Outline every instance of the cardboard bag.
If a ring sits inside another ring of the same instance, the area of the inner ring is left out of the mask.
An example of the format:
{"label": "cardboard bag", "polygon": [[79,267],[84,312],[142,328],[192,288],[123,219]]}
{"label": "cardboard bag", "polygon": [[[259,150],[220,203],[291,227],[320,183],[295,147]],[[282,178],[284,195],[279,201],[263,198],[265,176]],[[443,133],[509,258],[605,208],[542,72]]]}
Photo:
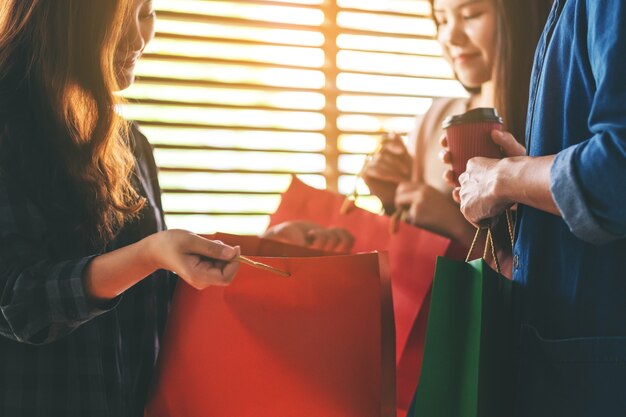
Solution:
{"label": "cardboard bag", "polygon": [[495,272],[481,259],[468,263],[439,257],[432,292],[431,307],[428,320],[424,358],[419,388],[416,393],[414,417],[498,417],[511,415],[513,411],[513,321],[511,301],[513,282]]}
{"label": "cardboard bag", "polygon": [[[353,253],[375,251],[388,251],[394,307],[396,339],[397,391],[398,416],[403,417],[409,409],[419,378],[421,366],[428,309],[424,308],[431,286],[437,256],[449,255],[450,240],[446,238],[404,223],[399,223],[394,233],[390,233],[390,218],[353,207],[345,214],[340,213],[345,197],[329,191],[312,188],[294,177],[277,210],[271,217],[270,226],[292,220],[309,220],[326,227],[341,227],[349,231],[355,238]],[[464,256],[465,249],[461,249],[460,256]]]}
{"label": "cardboard bag", "polygon": [[156,373],[155,384],[146,409],[146,416],[155,417],[268,417],[287,416],[310,417],[390,417],[395,415],[393,311],[386,254],[374,253],[340,256],[321,256],[315,251],[253,237],[239,237],[221,234],[212,237],[231,245],[241,244],[244,255],[292,274],[287,278],[242,264],[235,281],[229,287],[213,287],[198,291],[180,281],[176,290]]}

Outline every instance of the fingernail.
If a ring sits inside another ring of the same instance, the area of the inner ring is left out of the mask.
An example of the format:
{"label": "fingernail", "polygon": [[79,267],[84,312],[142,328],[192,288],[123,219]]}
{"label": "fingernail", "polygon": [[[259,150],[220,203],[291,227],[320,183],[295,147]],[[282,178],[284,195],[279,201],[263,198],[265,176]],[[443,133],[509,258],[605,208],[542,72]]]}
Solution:
{"label": "fingernail", "polygon": [[504,136],[503,132],[499,130],[493,130],[492,133],[492,137],[494,137],[498,139],[502,139]]}
{"label": "fingernail", "polygon": [[228,246],[224,246],[222,249],[221,256],[224,259],[228,259],[233,258],[236,254],[236,249],[232,247]]}

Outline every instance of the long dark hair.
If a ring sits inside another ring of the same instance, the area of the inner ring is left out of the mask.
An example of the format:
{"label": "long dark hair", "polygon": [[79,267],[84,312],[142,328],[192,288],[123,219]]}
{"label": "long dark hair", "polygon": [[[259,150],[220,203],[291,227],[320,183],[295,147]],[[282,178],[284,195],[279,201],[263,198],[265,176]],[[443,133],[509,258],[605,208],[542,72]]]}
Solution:
{"label": "long dark hair", "polygon": [[110,242],[125,222],[139,211],[144,203],[132,186],[130,178],[134,161],[127,137],[128,124],[116,114],[117,99],[114,94],[117,88],[113,59],[117,45],[121,41],[126,20],[130,14],[130,0],[3,0],[0,4],[0,149],[2,174],[13,182],[19,182],[25,193],[37,203],[47,205],[56,202],[69,208],[76,220],[74,226],[81,235],[100,248]]}
{"label": "long dark hair", "polygon": [[[496,55],[493,72],[495,92],[495,105],[505,122],[505,128],[513,134],[520,142],[524,143],[525,129],[529,92],[529,86],[535,50],[554,0],[494,0],[497,13],[496,44]],[[471,92],[477,92],[481,90],[467,89]],[[429,0],[433,6],[434,0]]]}

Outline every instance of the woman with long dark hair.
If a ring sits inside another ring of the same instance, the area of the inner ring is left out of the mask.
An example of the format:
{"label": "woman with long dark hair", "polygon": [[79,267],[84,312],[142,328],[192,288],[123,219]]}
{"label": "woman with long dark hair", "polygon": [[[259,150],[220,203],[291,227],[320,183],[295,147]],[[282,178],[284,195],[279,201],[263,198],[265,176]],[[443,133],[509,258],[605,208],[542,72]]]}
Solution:
{"label": "woman with long dark hair", "polygon": [[437,157],[441,150],[439,140],[443,133],[441,126],[445,117],[479,107],[495,107],[504,120],[505,128],[520,138],[524,137],[525,111],[528,101],[528,90],[534,51],[552,4],[552,0],[430,0],[437,29],[437,38],[442,48],[444,56],[451,66],[457,78],[469,92],[469,98],[436,99],[427,113],[419,119],[409,138],[409,151],[398,137],[384,142],[381,151],[375,155],[365,171],[364,178],[372,193],[379,197],[388,213],[401,209],[408,209],[408,222],[446,236],[468,247],[476,229],[464,219],[452,197],[452,189],[443,176],[448,167]]}
{"label": "woman with long dark hair", "polygon": [[154,9],[151,0],[2,0],[0,8],[0,416],[141,416],[167,312],[172,286],[171,270],[196,288],[228,284],[237,272],[239,250],[181,230],[165,231],[156,169],[149,144],[143,135],[115,112],[118,101],[113,92],[128,87],[133,81],[134,64],[154,35]]}

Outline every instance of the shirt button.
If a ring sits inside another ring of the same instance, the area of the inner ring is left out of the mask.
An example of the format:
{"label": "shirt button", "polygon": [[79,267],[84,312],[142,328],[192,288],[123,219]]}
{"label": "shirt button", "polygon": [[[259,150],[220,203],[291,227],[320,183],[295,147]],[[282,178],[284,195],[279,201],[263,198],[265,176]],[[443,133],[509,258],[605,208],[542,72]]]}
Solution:
{"label": "shirt button", "polygon": [[518,269],[519,263],[519,259],[518,255],[514,255],[513,260],[513,267],[514,269]]}

